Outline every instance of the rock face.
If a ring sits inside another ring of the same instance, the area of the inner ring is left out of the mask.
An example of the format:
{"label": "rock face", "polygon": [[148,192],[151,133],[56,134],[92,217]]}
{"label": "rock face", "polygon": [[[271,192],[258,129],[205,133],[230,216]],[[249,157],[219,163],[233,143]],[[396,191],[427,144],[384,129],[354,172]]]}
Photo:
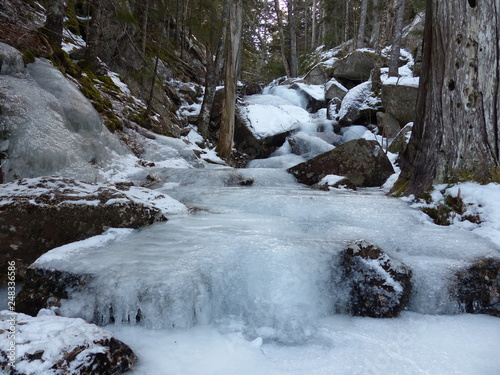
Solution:
{"label": "rock face", "polygon": [[304,82],[308,84],[317,85],[322,85],[329,81],[329,77],[324,65],[320,64],[317,64],[308,72],[304,78]]}
{"label": "rock face", "polygon": [[[156,203],[162,204],[169,200],[174,204],[185,207],[171,198],[145,189],[124,184],[118,187],[85,183],[63,178],[38,178],[34,179],[24,179],[0,186],[0,251],[2,262],[0,276],[4,278],[7,268],[4,263],[10,260],[15,260],[19,275],[23,278],[25,269],[42,254],[55,247],[103,233],[109,228],[136,228],[166,219],[163,212]],[[150,191],[149,198],[145,198]]]}
{"label": "rock face", "polygon": [[312,185],[317,183],[326,176],[333,174],[347,177],[358,187],[368,187],[381,186],[394,171],[390,162],[377,141],[369,141],[361,138],[347,142],[331,151],[322,154],[312,159],[288,169],[287,171],[295,176],[299,182],[309,185]]}
{"label": "rock face", "polygon": [[10,316],[5,312],[0,313],[0,369],[5,371],[12,370],[11,374],[22,375],[52,374],[57,375],[103,375],[120,374],[129,370],[133,367],[137,360],[136,356],[129,346],[113,337],[112,333],[80,319],[59,317],[49,310],[44,310],[36,318],[21,314],[16,315],[16,330],[18,336],[24,339],[17,342],[15,368],[10,369],[8,355],[9,351],[8,343],[9,321]]}
{"label": "rock face", "polygon": [[334,78],[343,78],[354,81],[367,81],[370,77],[371,72],[375,65],[375,53],[367,51],[356,50],[345,57],[336,61],[332,66]]}
{"label": "rock face", "polygon": [[475,314],[487,314],[500,317],[500,259],[487,258],[478,261],[468,268],[460,271],[456,275],[457,279],[455,292],[461,307],[465,312]]}
{"label": "rock face", "polygon": [[386,113],[390,114],[399,121],[400,125],[404,127],[407,123],[415,121],[415,111],[418,93],[418,87],[406,85],[384,84],[382,88],[382,96],[381,94],[382,103]]}
{"label": "rock face", "polygon": [[397,317],[405,307],[409,299],[411,291],[411,279],[412,273],[407,266],[396,260],[391,258],[379,248],[366,241],[354,241],[348,246],[343,255],[344,276],[351,288],[350,294],[349,311],[353,316],[364,316],[376,318],[386,318]]}

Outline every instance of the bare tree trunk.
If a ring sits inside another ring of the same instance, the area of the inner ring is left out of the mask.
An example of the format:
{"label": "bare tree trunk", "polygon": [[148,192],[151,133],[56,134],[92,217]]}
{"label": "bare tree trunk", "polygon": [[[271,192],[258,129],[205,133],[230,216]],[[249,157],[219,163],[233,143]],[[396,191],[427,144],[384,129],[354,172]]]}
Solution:
{"label": "bare tree trunk", "polygon": [[389,76],[398,77],[398,66],[402,41],[402,36],[405,10],[406,0],[397,0],[396,16],[393,34],[391,55],[389,67]]}
{"label": "bare tree trunk", "polygon": [[376,45],[378,41],[380,30],[380,7],[379,0],[372,0],[372,20],[371,24],[372,30],[371,28],[370,46],[374,48]]}
{"label": "bare tree trunk", "polygon": [[63,22],[65,14],[64,13],[64,1],[60,0],[56,0],[51,2],[47,8],[46,15],[46,21],[43,27],[43,31],[52,45],[58,49],[60,49],[62,44],[63,34]]}
{"label": "bare tree trunk", "polygon": [[482,1],[428,0],[424,38],[423,70],[421,75],[415,125],[409,145],[401,160],[402,173],[397,185],[399,189],[418,196],[436,183],[451,182],[466,178],[482,182],[491,181],[500,172],[499,165],[500,61],[499,29],[500,21],[500,0]]}
{"label": "bare tree trunk", "polygon": [[295,17],[295,11],[294,0],[287,0],[288,8],[289,33],[290,37],[290,77],[297,77],[298,73],[298,67],[297,44],[296,28]]}
{"label": "bare tree trunk", "polygon": [[141,44],[141,50],[143,55],[147,54],[146,53],[147,35],[148,22],[149,8],[150,1],[149,0],[145,0],[144,9],[144,13],[142,21],[142,32],[141,39],[142,37]]}
{"label": "bare tree trunk", "polygon": [[362,0],[361,7],[360,21],[359,26],[356,45],[356,48],[362,48],[364,45],[365,34],[366,26],[366,22],[368,6],[368,0]]}
{"label": "bare tree trunk", "polygon": [[317,0],[312,0],[312,28],[311,43],[311,47],[313,50],[316,46],[316,39],[317,15]]}
{"label": "bare tree trunk", "polygon": [[220,157],[226,160],[231,158],[233,145],[236,101],[236,89],[240,54],[242,30],[243,10],[242,0],[230,0],[229,14],[228,33],[226,37],[226,58],[225,75],[224,98],[221,123],[217,148]]}
{"label": "bare tree trunk", "polygon": [[274,0],[276,16],[277,18],[280,41],[281,56],[283,64],[285,68],[286,74],[289,78],[291,75],[290,69],[286,55],[285,39],[283,23],[280,6],[279,1],[280,0]]}
{"label": "bare tree trunk", "polygon": [[[224,62],[223,54],[227,36],[227,28],[225,24],[222,29],[221,36],[215,54],[215,58],[209,53],[207,53],[207,70],[206,74],[204,98],[198,119],[198,127],[200,134],[206,139],[209,134],[210,116],[211,111],[214,101],[217,84],[220,78]],[[222,16],[222,20],[225,22],[228,18],[229,4],[229,0],[224,0]]]}

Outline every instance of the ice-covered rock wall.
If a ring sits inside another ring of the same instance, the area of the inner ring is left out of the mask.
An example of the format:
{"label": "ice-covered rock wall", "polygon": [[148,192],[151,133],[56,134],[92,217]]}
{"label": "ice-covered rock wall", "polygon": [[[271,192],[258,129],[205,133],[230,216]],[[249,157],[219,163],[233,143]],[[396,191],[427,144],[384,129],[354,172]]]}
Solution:
{"label": "ice-covered rock wall", "polygon": [[[98,113],[77,87],[47,61],[39,59],[21,72],[17,69],[2,70],[0,76],[0,129],[2,136],[3,160],[0,160],[1,170],[4,182],[20,177],[34,177],[53,174],[89,181],[98,180],[97,166],[102,166],[115,157],[127,154],[127,149],[104,126]],[[4,50],[8,50],[10,61],[17,61],[16,55],[23,57],[17,50],[7,49],[0,49],[0,60],[6,61]]]}

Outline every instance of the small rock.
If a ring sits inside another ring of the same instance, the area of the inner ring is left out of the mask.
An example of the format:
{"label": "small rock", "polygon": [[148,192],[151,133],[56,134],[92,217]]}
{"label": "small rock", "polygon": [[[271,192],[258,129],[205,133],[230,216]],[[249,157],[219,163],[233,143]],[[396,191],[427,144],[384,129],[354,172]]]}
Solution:
{"label": "small rock", "polygon": [[5,75],[14,75],[18,73],[22,73],[25,68],[23,57],[21,53],[16,49],[7,44],[0,42],[0,74]]}
{"label": "small rock", "polygon": [[388,151],[392,153],[397,153],[401,154],[405,150],[407,146],[409,141],[409,137],[413,128],[413,123],[409,123],[402,129],[400,131],[396,136],[389,146]]}

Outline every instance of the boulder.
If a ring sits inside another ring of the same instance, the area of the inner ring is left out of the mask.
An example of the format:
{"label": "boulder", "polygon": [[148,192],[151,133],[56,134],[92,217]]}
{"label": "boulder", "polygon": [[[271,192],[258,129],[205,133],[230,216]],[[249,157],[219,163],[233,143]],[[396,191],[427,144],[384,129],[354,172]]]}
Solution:
{"label": "boulder", "polygon": [[74,180],[54,177],[47,178],[22,179],[0,186],[0,251],[1,267],[0,280],[5,277],[7,271],[6,261],[15,260],[18,274],[22,278],[27,267],[41,255],[52,248],[100,234],[110,228],[138,228],[159,221],[166,220],[165,214],[172,212],[186,212],[188,208],[171,198],[148,189],[127,185],[110,186],[102,184],[90,184]]}
{"label": "boulder", "polygon": [[16,49],[7,44],[0,42],[0,74],[5,75],[14,75],[18,73],[22,73],[25,68],[23,57],[21,53]]}
{"label": "boulder", "polygon": [[333,174],[347,177],[358,187],[369,187],[380,186],[384,184],[388,177],[394,173],[393,167],[377,141],[369,141],[362,138],[347,142],[331,151],[319,155],[312,159],[288,169],[287,171],[295,176],[299,182],[309,185],[313,185],[317,183],[326,176]]}
{"label": "boulder", "polygon": [[23,340],[18,340],[15,346],[15,367],[11,368],[9,364],[10,349],[9,345],[10,321],[12,317],[8,311],[0,312],[0,369],[18,375],[52,374],[57,375],[99,375],[120,374],[129,370],[135,365],[137,358],[131,348],[114,337],[112,333],[78,318],[68,318],[56,316],[53,311],[43,309],[37,317],[33,317],[23,314],[16,314],[16,335]]}
{"label": "boulder", "polygon": [[375,52],[364,50],[357,50],[343,58],[335,61],[332,66],[333,74],[334,78],[343,78],[354,81],[362,82],[366,81],[370,78],[371,72],[375,66],[376,58]]}
{"label": "boulder", "polygon": [[468,313],[475,314],[487,314],[500,317],[500,259],[486,258],[477,261],[473,264],[465,269],[460,270],[456,275],[455,294],[462,310]]}
{"label": "boulder", "polygon": [[316,65],[305,75],[304,80],[305,83],[315,85],[322,85],[326,83],[330,79],[326,69],[324,65],[320,63]]}
{"label": "boulder", "polygon": [[241,90],[243,95],[252,95],[261,94],[263,89],[262,85],[258,83],[252,82],[254,83],[248,83],[243,86],[242,90]]}
{"label": "boulder", "polygon": [[369,81],[361,84],[350,90],[344,97],[340,108],[336,116],[337,126],[340,127],[349,126],[356,122],[356,124],[367,123],[373,123],[377,113],[381,108],[381,104],[380,99],[376,96],[372,90],[372,82]]}
{"label": "boulder", "polygon": [[378,125],[382,132],[382,135],[387,138],[392,138],[396,137],[401,130],[401,127],[398,121],[390,114],[382,112],[377,112],[376,115]]}
{"label": "boulder", "polygon": [[401,126],[402,127],[409,123],[414,121],[415,117],[415,112],[418,93],[418,86],[414,84],[410,85],[400,84],[384,84],[382,87],[381,101],[386,113],[390,114],[397,119]]}
{"label": "boulder", "polygon": [[395,259],[390,257],[378,247],[366,241],[359,240],[351,243],[343,253],[342,263],[345,280],[350,289],[349,309],[350,315],[378,318],[388,318],[397,317],[405,307],[410,297],[412,272],[407,266]]}
{"label": "boulder", "polygon": [[393,140],[389,146],[388,151],[392,153],[397,153],[401,154],[406,148],[408,144],[413,127],[413,123],[409,123],[402,129],[400,131]]}
{"label": "boulder", "polygon": [[341,83],[334,79],[329,80],[325,85],[325,97],[328,101],[334,98],[338,98],[342,100],[344,98],[348,91],[348,89],[341,84]]}

